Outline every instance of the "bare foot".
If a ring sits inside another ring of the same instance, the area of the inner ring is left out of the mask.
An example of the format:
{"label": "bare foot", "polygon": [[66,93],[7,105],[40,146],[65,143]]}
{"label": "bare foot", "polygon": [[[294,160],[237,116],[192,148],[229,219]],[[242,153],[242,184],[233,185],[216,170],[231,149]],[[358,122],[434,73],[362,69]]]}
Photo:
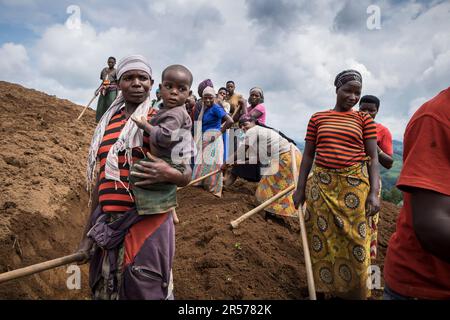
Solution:
{"label": "bare foot", "polygon": [[173,211],[173,220],[174,224],[179,224],[180,222],[178,217],[174,209]]}

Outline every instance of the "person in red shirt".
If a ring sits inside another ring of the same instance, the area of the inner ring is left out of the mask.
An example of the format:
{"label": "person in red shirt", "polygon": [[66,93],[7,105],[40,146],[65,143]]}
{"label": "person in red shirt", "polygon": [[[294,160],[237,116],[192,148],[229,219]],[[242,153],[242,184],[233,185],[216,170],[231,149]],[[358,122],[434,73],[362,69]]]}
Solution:
{"label": "person in red shirt", "polygon": [[[377,132],[377,139],[378,153],[379,163],[387,169],[391,168],[393,164],[393,149],[392,136],[389,130],[384,126],[380,123],[376,122]],[[361,98],[359,105],[359,111],[367,113],[375,120],[375,118],[379,110],[380,100],[376,96],[370,95],[366,95]]]}
{"label": "person in red shirt", "polygon": [[[377,138],[377,145],[378,159],[380,164],[387,169],[391,168],[393,164],[393,147],[392,136],[389,130],[380,123],[376,122]],[[370,95],[366,95],[361,98],[359,105],[359,111],[369,114],[374,119],[374,121],[379,110],[380,100],[376,96]],[[371,233],[370,255],[372,259],[376,259],[377,254],[378,232],[379,213],[375,215],[370,217],[368,222]],[[380,192],[381,190],[381,184],[380,186]]]}
{"label": "person in red shirt", "polygon": [[384,299],[450,299],[450,190],[449,186],[450,176],[450,86],[427,102],[414,114],[407,126],[404,137],[404,153],[403,158],[404,164],[396,186],[403,192],[404,204],[399,215],[395,232],[390,239],[384,267],[385,288]]}

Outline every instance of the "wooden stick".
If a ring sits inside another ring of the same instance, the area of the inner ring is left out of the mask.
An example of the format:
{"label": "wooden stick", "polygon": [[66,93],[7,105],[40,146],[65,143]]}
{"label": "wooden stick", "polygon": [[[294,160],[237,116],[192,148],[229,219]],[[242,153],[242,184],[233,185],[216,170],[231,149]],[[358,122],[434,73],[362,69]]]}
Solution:
{"label": "wooden stick", "polygon": [[[307,277],[307,281],[309,296],[310,300],[316,300],[316,294],[312,266],[309,249],[306,233],[303,205],[297,211],[299,218],[301,233],[301,237],[305,263]],[[296,153],[295,155],[296,147],[291,143],[291,165],[294,181],[295,189],[297,189],[298,177],[297,167],[296,160]]]}
{"label": "wooden stick", "polygon": [[0,283],[2,283],[27,276],[47,270],[51,269],[76,262],[78,262],[89,259],[87,253],[76,253],[71,255],[70,255],[51,260],[26,267],[7,272],[0,274]]}
{"label": "wooden stick", "polygon": [[256,213],[264,209],[271,204],[291,191],[294,190],[295,187],[296,186],[292,185],[280,192],[255,208],[251,210],[235,220],[230,222],[230,223],[233,228],[237,228],[240,223]]}
{"label": "wooden stick", "polygon": [[176,190],[180,190],[187,187],[192,185],[205,179],[218,173],[222,171],[223,170],[220,169],[216,170],[207,174],[207,175],[201,177],[191,181],[190,183],[183,187],[176,188],[178,189]]}
{"label": "wooden stick", "polygon": [[80,114],[76,120],[78,121],[83,115],[90,105],[94,100],[97,96],[98,94],[96,90],[96,94],[94,96],[85,107]]}
{"label": "wooden stick", "polygon": [[298,179],[298,174],[296,160],[296,155],[295,153],[296,149],[295,145],[291,143],[290,147],[291,161],[291,169],[294,181],[295,189],[297,189]]}

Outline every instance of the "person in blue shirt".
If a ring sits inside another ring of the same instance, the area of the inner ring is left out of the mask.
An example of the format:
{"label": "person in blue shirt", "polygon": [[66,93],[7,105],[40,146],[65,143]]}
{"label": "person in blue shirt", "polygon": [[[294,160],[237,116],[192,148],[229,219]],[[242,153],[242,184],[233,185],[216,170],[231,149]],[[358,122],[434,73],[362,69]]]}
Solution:
{"label": "person in blue shirt", "polygon": [[[220,170],[224,159],[224,148],[222,134],[233,125],[233,120],[222,107],[215,103],[216,93],[212,87],[208,87],[203,90],[202,97],[202,105],[201,110],[195,119],[194,128],[194,138],[197,148],[197,154],[195,160],[192,179],[194,180],[204,176],[216,170]],[[223,176],[221,170],[218,173],[193,185],[201,186],[218,197],[222,196]]]}

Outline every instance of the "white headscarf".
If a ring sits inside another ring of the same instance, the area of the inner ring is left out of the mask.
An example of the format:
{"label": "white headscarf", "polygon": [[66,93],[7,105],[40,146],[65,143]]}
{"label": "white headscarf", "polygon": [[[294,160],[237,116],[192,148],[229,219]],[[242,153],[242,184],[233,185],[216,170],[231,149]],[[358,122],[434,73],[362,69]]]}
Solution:
{"label": "white headscarf", "polygon": [[[111,147],[107,156],[105,167],[105,178],[111,180],[121,182],[120,177],[120,172],[118,162],[118,156],[119,152],[125,151],[126,160],[131,166],[132,160],[132,149],[143,145],[143,130],[139,129],[132,119],[128,119],[119,136],[115,144]],[[94,178],[98,150],[102,141],[105,131],[113,115],[116,114],[125,103],[122,93],[120,93],[102,117],[95,130],[91,143],[88,156],[87,171],[88,190],[91,186]],[[131,55],[124,58],[119,62],[117,71],[118,79],[127,71],[134,70],[140,70],[146,72],[151,78],[151,69],[149,64],[143,56],[139,55]],[[138,118],[142,116],[147,117],[151,104],[148,96],[136,109],[133,114]]]}
{"label": "white headscarf", "polygon": [[123,74],[128,71],[133,70],[140,70],[145,72],[149,74],[150,77],[152,77],[152,70],[149,64],[146,60],[142,55],[130,55],[126,57],[119,61],[117,68],[117,79],[120,79]]}
{"label": "white headscarf", "polygon": [[214,88],[213,88],[209,86],[207,87],[203,90],[202,97],[206,95],[204,94],[208,94],[214,96],[216,95]]}

